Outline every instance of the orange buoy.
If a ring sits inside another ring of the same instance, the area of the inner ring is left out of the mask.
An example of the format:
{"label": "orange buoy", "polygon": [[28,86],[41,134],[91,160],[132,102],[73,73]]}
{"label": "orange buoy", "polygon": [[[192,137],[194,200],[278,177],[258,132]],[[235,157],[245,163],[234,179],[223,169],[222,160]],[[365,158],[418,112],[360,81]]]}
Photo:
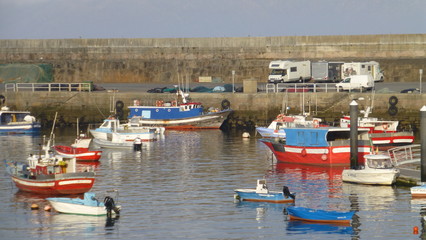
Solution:
{"label": "orange buoy", "polygon": [[45,211],[51,211],[51,206],[50,205],[46,205],[44,208]]}
{"label": "orange buoy", "polygon": [[31,205],[31,209],[34,210],[38,210],[39,208],[39,206],[38,205],[34,203],[34,204]]}
{"label": "orange buoy", "polygon": [[413,234],[418,234],[418,226],[414,226],[413,229]]}

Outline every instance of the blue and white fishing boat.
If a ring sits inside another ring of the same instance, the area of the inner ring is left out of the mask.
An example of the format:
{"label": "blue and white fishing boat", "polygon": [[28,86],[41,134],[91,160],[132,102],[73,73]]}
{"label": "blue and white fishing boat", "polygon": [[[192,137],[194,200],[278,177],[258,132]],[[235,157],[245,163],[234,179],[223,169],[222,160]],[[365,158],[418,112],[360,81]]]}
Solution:
{"label": "blue and white fishing boat", "polygon": [[121,207],[115,205],[115,202],[113,198],[109,196],[106,196],[103,201],[99,201],[96,197],[95,193],[91,192],[84,193],[84,199],[78,198],[72,198],[56,197],[46,198],[52,206],[57,212],[70,214],[85,215],[99,216],[106,215],[119,214]]}
{"label": "blue and white fishing boat", "polygon": [[135,100],[133,106],[128,106],[129,110],[129,121],[135,121],[144,126],[164,127],[167,129],[219,129],[228,116],[233,110],[230,109],[230,104],[228,100],[222,100],[222,110],[215,108],[209,108],[209,110],[205,112],[201,103],[197,102],[188,102],[185,95],[179,90],[178,93],[180,92],[182,101],[178,103],[178,100],[174,100],[169,102],[160,101],[156,101],[155,106],[141,106],[140,101]]}
{"label": "blue and white fishing boat", "polygon": [[256,189],[234,189],[235,194],[234,197],[241,201],[263,202],[278,203],[292,203],[295,199],[295,195],[290,193],[290,192],[286,186],[283,187],[283,191],[271,191],[269,190],[265,179],[257,179],[257,185]]}
{"label": "blue and white fishing boat", "polygon": [[352,218],[356,211],[341,212],[335,211],[329,211],[300,207],[294,206],[290,206],[286,208],[287,213],[290,217],[291,220],[300,220],[314,222],[327,223],[331,223],[348,224],[351,222]]}
{"label": "blue and white fishing boat", "polygon": [[285,139],[286,135],[284,128],[292,128],[315,127],[320,127],[321,118],[316,118],[308,119],[306,115],[289,115],[279,114],[276,119],[272,121],[268,127],[256,127],[256,131],[264,138],[281,138]]}
{"label": "blue and white fishing boat", "polygon": [[41,129],[41,124],[37,121],[35,117],[31,115],[29,111],[11,111],[8,106],[3,106],[0,110],[0,134],[39,134]]}

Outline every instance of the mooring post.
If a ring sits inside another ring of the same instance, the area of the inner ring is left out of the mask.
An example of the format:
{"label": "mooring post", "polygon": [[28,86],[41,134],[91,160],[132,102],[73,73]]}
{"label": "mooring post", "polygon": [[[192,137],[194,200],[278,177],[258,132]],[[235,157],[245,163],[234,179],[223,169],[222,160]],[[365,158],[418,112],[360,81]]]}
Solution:
{"label": "mooring post", "polygon": [[350,167],[354,169],[358,167],[358,105],[357,103],[354,99],[350,104]]}
{"label": "mooring post", "polygon": [[420,110],[420,134],[421,154],[421,182],[424,183],[426,182],[426,105],[424,105]]}

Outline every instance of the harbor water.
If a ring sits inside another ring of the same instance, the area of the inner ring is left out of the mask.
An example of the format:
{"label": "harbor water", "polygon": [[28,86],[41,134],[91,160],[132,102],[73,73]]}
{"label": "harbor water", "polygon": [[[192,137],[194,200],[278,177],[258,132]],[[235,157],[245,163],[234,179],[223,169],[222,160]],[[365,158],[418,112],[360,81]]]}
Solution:
{"label": "harbor water", "polygon": [[[19,192],[5,172],[3,160],[0,177],[0,239],[277,239],[413,239],[425,237],[422,215],[426,215],[426,199],[412,199],[408,187],[369,186],[341,183],[341,168],[319,167],[276,163],[269,149],[251,132],[251,138],[243,138],[240,131],[203,130],[199,131],[168,131],[157,141],[143,144],[142,152],[135,152],[131,149],[118,150],[104,149],[99,164],[80,164],[80,168],[95,167],[96,179],[92,192],[100,193],[114,189],[119,190],[118,204],[122,206],[121,217],[109,220],[105,217],[97,217],[62,214],[42,210],[48,203],[43,196]],[[234,199],[234,188],[255,188],[256,180],[264,177],[269,182],[269,189],[281,190],[285,184],[296,196],[295,205],[326,210],[344,211],[355,210],[356,214],[350,225],[320,224],[290,220],[284,210],[288,204],[240,202]],[[24,161],[29,154],[37,151],[43,137],[19,136],[0,136],[0,149],[2,159]],[[56,144],[69,145],[75,140],[75,130],[66,128],[55,130]],[[30,210],[33,203],[40,205],[40,210]],[[418,227],[420,232],[413,234],[413,227]]]}

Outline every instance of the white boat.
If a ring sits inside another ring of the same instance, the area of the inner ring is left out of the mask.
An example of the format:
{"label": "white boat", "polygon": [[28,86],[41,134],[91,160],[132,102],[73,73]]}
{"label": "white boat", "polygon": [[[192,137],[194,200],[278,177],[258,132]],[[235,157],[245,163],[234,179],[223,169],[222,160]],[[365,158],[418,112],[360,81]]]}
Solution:
{"label": "white boat", "polygon": [[101,201],[97,199],[95,193],[91,192],[84,193],[84,199],[78,198],[60,198],[54,197],[50,198],[46,198],[52,206],[57,212],[71,214],[84,215],[101,216],[106,215],[119,214],[121,208],[120,206],[116,206],[113,197],[107,196]]}
{"label": "white boat", "polygon": [[418,197],[422,198],[426,197],[426,186],[424,183],[423,185],[411,187],[410,191],[413,198],[418,198]]}
{"label": "white boat", "polygon": [[369,154],[364,156],[365,160],[365,164],[358,169],[344,169],[342,173],[342,181],[347,182],[363,184],[376,185],[391,185],[395,183],[396,179],[399,175],[400,171],[394,165],[391,160],[390,156],[382,154]]}
{"label": "white boat", "polygon": [[235,195],[234,193],[234,198],[238,199],[241,201],[263,202],[278,203],[290,203],[295,201],[295,195],[291,193],[286,186],[283,187],[283,191],[273,191],[269,190],[265,179],[258,179],[256,189],[234,189]]}
{"label": "white boat", "polygon": [[143,141],[153,141],[157,140],[158,135],[164,133],[164,128],[154,127],[149,127],[139,126],[138,123],[130,122],[125,124],[121,124],[119,120],[114,117],[110,117],[104,120],[103,124],[98,128],[94,129],[90,129],[90,132],[93,136],[95,140],[102,140],[111,141],[117,143],[133,142],[136,138],[140,138]]}
{"label": "white boat", "polygon": [[287,116],[283,114],[279,114],[276,119],[272,121],[268,127],[256,127],[257,132],[264,138],[285,138],[286,136],[284,129],[287,128],[315,127],[320,127],[321,118],[317,118],[307,119],[307,116],[303,115],[289,115]]}
{"label": "white boat", "polygon": [[35,117],[31,115],[29,111],[11,111],[8,106],[3,106],[0,110],[0,133],[7,134],[39,134],[41,129],[41,124],[37,121]]}

